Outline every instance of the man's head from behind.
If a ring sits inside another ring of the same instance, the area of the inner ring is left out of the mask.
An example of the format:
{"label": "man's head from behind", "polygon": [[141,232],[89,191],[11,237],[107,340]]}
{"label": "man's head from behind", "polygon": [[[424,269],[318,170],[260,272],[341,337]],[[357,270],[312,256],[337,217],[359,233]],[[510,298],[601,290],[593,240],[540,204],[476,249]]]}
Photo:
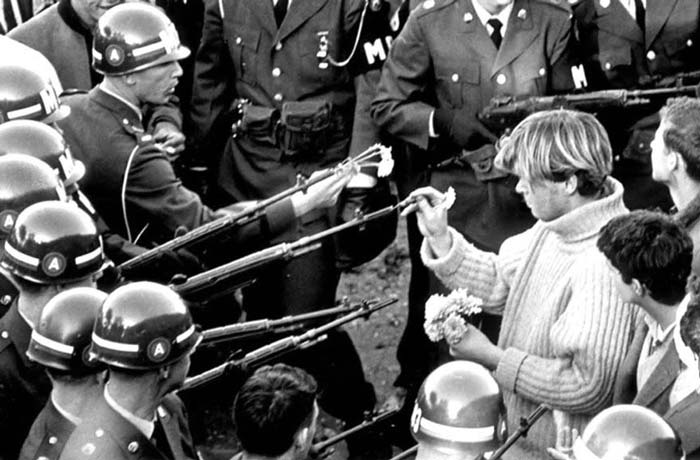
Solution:
{"label": "man's head from behind", "polygon": [[700,100],[693,98],[684,97],[669,99],[660,112],[661,121],[651,145],[652,176],[655,180],[665,184],[672,183],[674,171],[682,173],[695,181],[700,181]]}
{"label": "man's head from behind", "polygon": [[612,170],[612,155],[608,136],[601,124],[590,114],[566,110],[553,110],[533,114],[518,124],[511,134],[500,142],[500,149],[495,161],[497,166],[518,176],[520,180],[515,190],[523,195],[534,216],[545,221],[553,220],[577,207],[583,200],[596,199],[604,189],[605,180]]}
{"label": "man's head from behind", "polygon": [[619,287],[625,301],[636,302],[642,297],[647,296],[659,303],[672,306],[677,305],[685,295],[685,288],[691,267],[693,244],[691,239],[682,227],[670,217],[661,213],[639,210],[612,219],[601,229],[597,245],[600,250],[619,274],[622,283]]}
{"label": "man's head from behind", "polygon": [[306,459],[315,432],[318,409],[316,402],[317,392],[317,384],[311,376],[301,369],[282,364],[272,366],[265,366],[257,370],[243,385],[235,399],[233,409],[233,418],[239,440],[244,450],[251,454],[274,458],[294,449],[294,459]]}

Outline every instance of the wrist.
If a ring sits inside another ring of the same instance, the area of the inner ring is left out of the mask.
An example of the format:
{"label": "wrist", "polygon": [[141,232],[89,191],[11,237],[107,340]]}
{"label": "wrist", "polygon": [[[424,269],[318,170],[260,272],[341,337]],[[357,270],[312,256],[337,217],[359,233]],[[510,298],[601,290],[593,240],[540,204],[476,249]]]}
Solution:
{"label": "wrist", "polygon": [[447,109],[443,108],[439,108],[434,111],[433,122],[433,126],[436,134],[441,135],[445,135],[449,136],[451,131],[452,120],[454,115],[452,110]]}
{"label": "wrist", "polygon": [[432,235],[426,238],[434,254],[439,258],[445,256],[450,250],[452,246],[452,235],[447,229],[446,231],[437,235]]}

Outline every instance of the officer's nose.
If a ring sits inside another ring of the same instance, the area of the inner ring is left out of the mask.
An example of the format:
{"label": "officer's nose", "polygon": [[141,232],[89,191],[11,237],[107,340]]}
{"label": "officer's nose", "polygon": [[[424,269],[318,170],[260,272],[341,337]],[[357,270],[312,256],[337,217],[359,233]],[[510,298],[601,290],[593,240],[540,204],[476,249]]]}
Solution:
{"label": "officer's nose", "polygon": [[183,70],[178,61],[173,61],[174,66],[172,76],[175,78],[180,78],[183,74]]}

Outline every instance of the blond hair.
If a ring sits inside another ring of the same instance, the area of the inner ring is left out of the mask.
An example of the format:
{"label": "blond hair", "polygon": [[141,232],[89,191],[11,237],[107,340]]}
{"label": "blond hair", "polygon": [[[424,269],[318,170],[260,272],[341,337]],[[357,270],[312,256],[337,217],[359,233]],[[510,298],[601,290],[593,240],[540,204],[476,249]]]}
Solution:
{"label": "blond hair", "polygon": [[590,114],[568,110],[560,109],[540,112],[530,115],[516,126],[511,135],[502,139],[498,144],[499,151],[495,160],[496,166],[532,182],[550,181],[561,182],[574,175],[578,178],[578,192],[582,195],[594,195],[600,191],[606,178],[612,171],[612,152],[608,136],[602,125]]}

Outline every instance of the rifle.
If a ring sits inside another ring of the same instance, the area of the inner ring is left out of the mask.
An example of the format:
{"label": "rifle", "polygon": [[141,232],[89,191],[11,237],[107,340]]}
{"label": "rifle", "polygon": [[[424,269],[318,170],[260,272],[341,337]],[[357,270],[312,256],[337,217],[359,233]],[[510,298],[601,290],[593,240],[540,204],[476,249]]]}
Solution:
{"label": "rifle", "polygon": [[347,314],[362,308],[362,304],[351,306],[345,302],[342,306],[335,307],[302,314],[286,316],[279,319],[265,319],[250,321],[219,327],[208,329],[202,332],[202,341],[200,346],[212,345],[220,342],[238,340],[270,332],[279,333],[285,333],[295,331],[304,327],[306,322],[322,320],[331,317]]}
{"label": "rifle", "polygon": [[418,445],[414,445],[414,446],[398,454],[390,459],[391,460],[403,460],[408,458],[412,456],[415,456],[418,450]]}
{"label": "rifle", "polygon": [[681,87],[690,84],[696,84],[700,83],[700,70],[683,72],[667,76],[656,75],[650,76],[643,76],[639,81],[640,86],[644,88],[658,88]]}
{"label": "rifle", "polygon": [[260,218],[268,207],[287,198],[300,191],[306,191],[309,187],[322,181],[334,175],[341,175],[349,165],[360,169],[365,162],[389,150],[385,147],[378,144],[369,148],[354,158],[348,158],[332,168],[325,169],[312,178],[306,179],[300,176],[296,185],[266,199],[259,201],[254,205],[244,210],[200,226],[181,236],[177,237],[124,262],[117,267],[122,276],[128,279],[130,271],[141,270],[157,261],[166,251],[175,251],[179,249],[191,249],[207,242],[219,240],[223,236],[230,233],[236,229]]}
{"label": "rifle", "polygon": [[392,410],[379,413],[366,419],[361,423],[325,440],[312,444],[310,451],[310,456],[316,458],[323,455],[323,454],[329,447],[338,443],[358,432],[372,428],[398,414],[400,409],[394,409]]}
{"label": "rifle", "polygon": [[481,456],[490,460],[495,460],[500,459],[507,450],[521,437],[527,436],[527,433],[537,420],[548,411],[552,408],[546,404],[540,404],[527,418],[521,417],[518,429],[511,435],[507,438],[503,445],[496,450],[488,457],[484,454]]}
{"label": "rifle", "polygon": [[347,222],[317,233],[303,237],[293,242],[287,242],[278,244],[243,257],[199,274],[186,278],[175,279],[171,287],[183,298],[190,301],[199,301],[216,296],[223,295],[251,282],[259,271],[273,263],[289,260],[319,248],[323,239],[347,229],[363,225],[367,222],[400,210],[412,203],[409,199],[364,215],[359,215]]}
{"label": "rifle", "polygon": [[592,113],[608,109],[650,105],[654,103],[662,103],[670,97],[685,95],[700,97],[700,85],[698,86],[685,86],[670,88],[662,88],[631,90],[606,90],[575,94],[565,94],[552,96],[516,97],[509,96],[493,98],[490,103],[479,115],[479,119],[491,130],[497,133],[502,133],[506,132],[529,115],[541,111],[555,109],[569,109]]}
{"label": "rifle", "polygon": [[363,301],[361,308],[326,324],[309,330],[302,334],[283,338],[249,352],[240,359],[231,360],[195,376],[188,377],[178,391],[186,391],[210,382],[234,370],[239,370],[246,372],[250,369],[294,350],[303,349],[313,345],[325,339],[327,332],[344,324],[362,317],[368,318],[373,313],[397,302],[397,298],[393,297],[383,301]]}

